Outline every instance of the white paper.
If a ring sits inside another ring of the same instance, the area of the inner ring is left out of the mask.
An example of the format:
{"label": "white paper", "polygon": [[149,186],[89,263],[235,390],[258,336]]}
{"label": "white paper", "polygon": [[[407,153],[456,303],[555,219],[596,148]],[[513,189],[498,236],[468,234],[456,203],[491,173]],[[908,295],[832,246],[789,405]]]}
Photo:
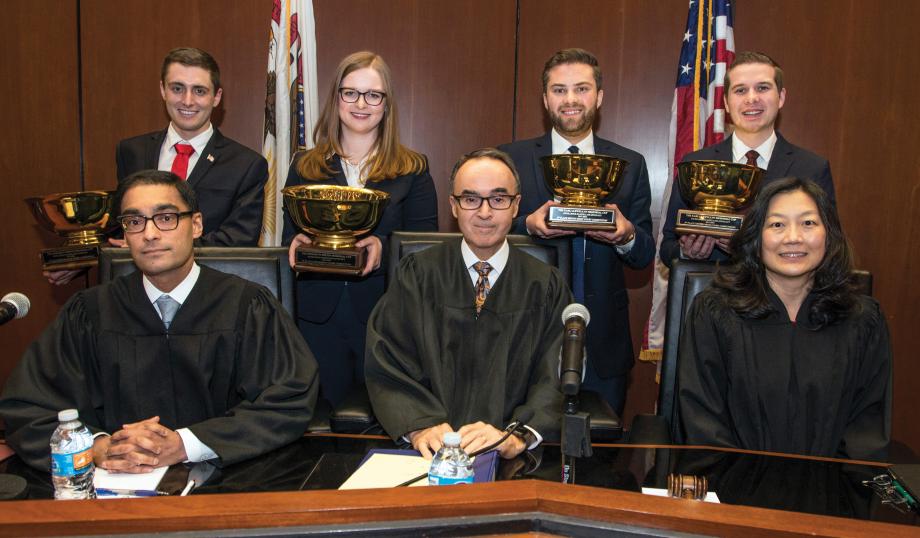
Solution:
{"label": "white paper", "polygon": [[[412,478],[428,472],[431,462],[419,456],[393,454],[375,453],[340,486],[340,490],[352,489],[385,488],[394,487]],[[409,487],[428,486],[427,476],[410,485]]]}
{"label": "white paper", "polygon": [[130,473],[113,473],[99,467],[95,468],[94,483],[95,488],[101,488],[115,490],[141,490],[154,491],[169,468],[164,466],[156,469],[149,473],[134,474]]}
{"label": "white paper", "polygon": [[[668,497],[669,495],[667,489],[657,488],[650,488],[642,487],[642,493],[644,494],[656,496]],[[716,493],[712,491],[708,491],[704,500],[705,502],[716,503],[720,503]]]}

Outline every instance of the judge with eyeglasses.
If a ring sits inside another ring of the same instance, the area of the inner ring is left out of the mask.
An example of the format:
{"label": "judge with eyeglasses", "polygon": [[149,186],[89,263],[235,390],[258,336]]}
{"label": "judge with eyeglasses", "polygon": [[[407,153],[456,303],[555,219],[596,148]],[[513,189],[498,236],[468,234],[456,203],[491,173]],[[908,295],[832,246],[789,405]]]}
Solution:
{"label": "judge with eyeglasses", "polygon": [[558,441],[562,398],[558,388],[558,357],[563,334],[558,325],[563,310],[571,301],[570,289],[558,270],[511,246],[506,239],[520,204],[520,181],[510,156],[491,147],[464,155],[455,166],[451,177],[451,209],[464,238],[440,244],[404,257],[395,278],[369,319],[366,374],[368,391],[377,418],[393,440],[406,439],[426,458],[431,458],[441,446],[444,433],[455,431],[461,434],[461,445],[469,454],[499,441],[513,422],[528,416],[497,448],[502,458],[512,458],[545,440]]}
{"label": "judge with eyeglasses", "polygon": [[170,172],[147,170],[132,175],[120,182],[115,201],[127,245],[138,271],[74,294],[55,320],[27,350],[9,378],[0,397],[0,415],[6,424],[6,440],[29,465],[47,471],[50,465],[49,443],[59,410],[74,408],[94,435],[93,455],[96,465],[112,472],[143,473],[180,462],[214,461],[219,466],[232,464],[274,449],[301,437],[312,415],[318,391],[316,362],[290,316],[267,288],[195,263],[193,243],[203,232],[202,216],[193,187]]}
{"label": "judge with eyeglasses", "polygon": [[[436,193],[425,156],[402,145],[399,140],[397,100],[390,70],[383,58],[370,51],[352,53],[342,60],[337,69],[313,134],[314,148],[293,158],[286,186],[324,184],[370,188],[388,193],[390,198],[377,227],[367,236],[357,241],[357,247],[367,247],[367,260],[361,276],[356,277],[303,273],[297,277],[297,320],[302,333],[314,352],[320,365],[321,397],[336,407],[354,387],[364,383],[364,350],[366,325],[369,314],[384,291],[383,250],[392,231],[437,231],[438,218]],[[290,245],[291,265],[296,247],[311,244],[311,238],[300,233],[289,216],[285,219],[284,242]]]}

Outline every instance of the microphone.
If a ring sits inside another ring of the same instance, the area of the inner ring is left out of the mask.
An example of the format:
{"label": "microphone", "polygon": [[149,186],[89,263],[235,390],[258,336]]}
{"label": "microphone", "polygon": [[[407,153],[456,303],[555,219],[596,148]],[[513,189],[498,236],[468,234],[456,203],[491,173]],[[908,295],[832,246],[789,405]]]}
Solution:
{"label": "microphone", "polygon": [[563,311],[562,320],[564,327],[564,334],[561,352],[561,360],[560,379],[562,392],[567,395],[577,395],[580,389],[584,368],[584,352],[586,328],[590,321],[590,315],[586,307],[577,303],[569,304]]}
{"label": "microphone", "polygon": [[13,292],[5,295],[0,302],[0,325],[4,324],[10,320],[22,318],[26,316],[30,308],[30,301],[23,293]]}

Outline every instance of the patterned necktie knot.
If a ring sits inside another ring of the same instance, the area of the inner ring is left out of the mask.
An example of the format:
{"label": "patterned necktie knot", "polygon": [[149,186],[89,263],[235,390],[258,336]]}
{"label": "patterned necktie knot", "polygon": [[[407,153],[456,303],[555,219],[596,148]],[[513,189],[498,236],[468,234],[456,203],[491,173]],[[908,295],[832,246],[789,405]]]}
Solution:
{"label": "patterned necktie knot", "polygon": [[746,165],[757,166],[757,160],[760,155],[756,150],[750,150],[744,154],[747,160]]}
{"label": "patterned necktie knot", "polygon": [[167,294],[163,294],[155,301],[160,311],[162,321],[168,332],[172,321],[177,311],[181,305],[174,299]]}
{"label": "patterned necktie knot", "polygon": [[566,150],[570,153],[574,154],[578,154],[580,153],[579,149],[576,145],[572,145]]}
{"label": "patterned necktie knot", "polygon": [[481,312],[482,307],[490,290],[490,283],[488,277],[489,272],[492,270],[492,266],[488,262],[479,261],[472,266],[474,270],[476,270],[479,275],[476,285],[476,292],[475,303],[477,315]]}

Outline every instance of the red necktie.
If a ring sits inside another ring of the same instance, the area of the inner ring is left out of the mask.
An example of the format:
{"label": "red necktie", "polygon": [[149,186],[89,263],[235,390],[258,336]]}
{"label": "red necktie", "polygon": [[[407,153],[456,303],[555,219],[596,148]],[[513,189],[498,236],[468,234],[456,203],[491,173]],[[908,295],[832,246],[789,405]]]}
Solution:
{"label": "red necktie", "polygon": [[172,164],[171,172],[175,174],[184,180],[187,179],[188,166],[190,157],[194,152],[193,145],[178,143],[174,145],[176,156]]}
{"label": "red necktie", "polygon": [[754,150],[750,150],[744,154],[747,160],[746,164],[752,166],[757,166],[757,160],[759,156],[758,152]]}

